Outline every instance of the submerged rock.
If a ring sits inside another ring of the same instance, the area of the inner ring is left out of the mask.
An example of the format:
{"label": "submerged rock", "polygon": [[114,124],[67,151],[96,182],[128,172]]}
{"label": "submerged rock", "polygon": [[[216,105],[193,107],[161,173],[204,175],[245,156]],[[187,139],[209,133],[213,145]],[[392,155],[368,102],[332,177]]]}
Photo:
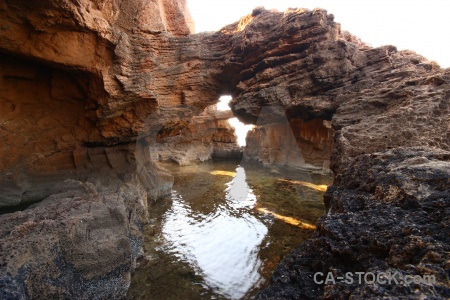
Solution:
{"label": "submerged rock", "polygon": [[[450,294],[448,268],[448,255],[450,248],[449,232],[450,204],[450,168],[450,152],[439,150],[432,151],[419,148],[400,148],[371,154],[363,154],[341,166],[344,171],[335,178],[334,186],[329,188],[325,197],[328,213],[318,221],[316,236],[301,245],[299,249],[284,259],[274,272],[269,288],[259,294],[259,299],[283,299],[287,298],[306,299],[329,299],[355,297],[362,298],[390,297],[395,298],[420,298],[427,297],[439,299],[449,298]],[[389,282],[386,277],[381,279],[385,284],[368,284],[363,281],[359,284],[357,272],[372,273],[376,275],[382,273],[395,275],[396,279]],[[434,276],[436,284],[401,284],[407,275],[416,276]],[[319,284],[314,283],[314,276],[318,271],[325,275],[318,277],[323,282],[330,271],[337,281]],[[355,280],[351,285],[335,278],[345,276],[349,271]]]}

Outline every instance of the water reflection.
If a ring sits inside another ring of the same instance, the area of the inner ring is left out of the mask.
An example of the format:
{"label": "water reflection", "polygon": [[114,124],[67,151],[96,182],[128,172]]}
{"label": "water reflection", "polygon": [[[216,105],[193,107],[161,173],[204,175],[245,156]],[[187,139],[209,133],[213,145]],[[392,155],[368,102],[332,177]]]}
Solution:
{"label": "water reflection", "polygon": [[[257,285],[262,279],[258,271],[262,263],[258,255],[258,250],[268,231],[266,225],[249,213],[256,203],[256,197],[247,182],[244,168],[239,165],[232,180],[226,184],[225,193],[225,202],[221,203],[208,213],[200,213],[192,209],[189,202],[184,199],[182,194],[172,191],[172,206],[164,216],[162,227],[163,238],[167,241],[166,250],[181,259],[190,263],[203,278],[207,285],[215,289],[217,293],[232,299],[242,298],[249,290]],[[218,172],[216,176],[223,176]]]}
{"label": "water reflection", "polygon": [[139,266],[133,275],[128,295],[129,299],[153,299],[157,300],[186,299],[252,299],[260,289],[267,284],[272,272],[283,257],[312,235],[314,226],[318,218],[324,214],[323,195],[324,187],[332,182],[332,177],[317,176],[304,172],[267,168],[262,168],[261,165],[227,160],[216,160],[182,167],[170,163],[161,165],[174,175],[175,179],[173,196],[149,203],[149,223],[145,228],[144,258],[139,261]]}

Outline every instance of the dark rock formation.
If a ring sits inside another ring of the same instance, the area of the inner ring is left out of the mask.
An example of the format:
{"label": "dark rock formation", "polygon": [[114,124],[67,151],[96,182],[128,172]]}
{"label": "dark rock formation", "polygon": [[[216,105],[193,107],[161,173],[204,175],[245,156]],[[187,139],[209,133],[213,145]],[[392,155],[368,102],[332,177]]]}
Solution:
{"label": "dark rock formation", "polygon": [[[282,47],[270,51],[278,52],[276,65],[270,65],[268,58],[256,61],[246,69],[251,75],[238,84],[232,107],[237,116],[252,122],[261,118],[265,106],[281,106],[296,137],[294,123],[320,119],[330,120],[334,133],[331,166],[336,176],[335,184],[329,188],[325,199],[329,212],[319,221],[315,237],[285,259],[275,272],[269,288],[259,294],[258,299],[317,299],[389,297],[446,298],[450,296],[448,263],[450,246],[448,222],[450,217],[449,155],[450,145],[450,70],[445,70],[410,51],[398,51],[392,46],[371,49],[345,33],[340,35],[336,24],[321,11],[303,13],[301,36],[295,41],[303,46],[293,54],[283,56]],[[435,286],[421,284],[399,285],[393,282],[380,285],[335,283],[315,284],[313,278],[315,272],[332,273],[336,277],[349,272],[389,272],[403,277],[407,275],[435,275]],[[280,142],[286,135],[287,126],[271,113],[271,119],[261,129],[274,142],[265,142],[273,147],[293,149],[298,138]],[[252,48],[252,37],[258,36],[263,16],[247,25],[248,46]],[[270,34],[275,34],[278,23],[272,23]],[[283,133],[281,138],[274,132]],[[255,131],[249,139],[254,140]]]}
{"label": "dark rock formation", "polygon": [[[450,116],[449,91],[450,73],[411,51],[397,51],[395,47],[370,48],[340,28],[324,10],[291,10],[281,14],[258,8],[249,16],[217,32],[190,35],[192,25],[183,0],[124,1],[120,0],[44,1],[0,1],[0,103],[2,108],[0,118],[0,207],[40,201],[26,210],[0,216],[0,298],[120,298],[125,296],[135,259],[139,254],[142,228],[146,221],[146,201],[169,192],[173,179],[153,163],[151,150],[157,139],[179,145],[183,138],[172,136],[184,128],[187,138],[203,136],[203,130],[211,128],[211,119],[200,116],[206,107],[216,103],[220,94],[233,94],[232,106],[235,115],[245,122],[258,124],[249,139],[254,145],[248,149],[247,156],[268,163],[328,167],[329,153],[336,181],[327,194],[329,213],[319,222],[316,236],[280,265],[269,288],[260,294],[260,298],[375,296],[407,296],[415,293],[432,297],[448,297],[448,228],[449,204],[448,179]],[[329,284],[315,286],[310,276],[314,272],[375,271],[391,269],[406,273],[435,274],[439,282],[435,288]],[[205,135],[213,144],[213,155],[222,155],[234,138],[220,118],[212,135]],[[278,113],[265,118],[261,115],[265,107],[278,107]],[[300,146],[301,164],[289,154]],[[290,133],[292,138],[283,139],[279,133]]]}
{"label": "dark rock formation", "polygon": [[[319,221],[317,231],[312,239],[304,243],[278,266],[273,275],[270,286],[259,295],[258,299],[340,299],[352,297],[365,298],[419,299],[425,297],[436,299],[444,299],[450,297],[448,255],[450,247],[449,229],[450,152],[416,148],[398,148],[371,154],[363,154],[342,164],[343,171],[336,177],[334,185],[328,189],[326,199],[328,214]],[[358,276],[356,272],[371,272],[376,275],[381,272],[394,275],[396,279],[389,282],[384,278],[385,284],[370,284],[358,283]],[[408,276],[435,276],[436,284],[398,284]],[[325,275],[317,278],[324,281],[326,275],[331,271],[336,281],[325,284],[315,284],[313,276],[317,271]],[[344,277],[347,272],[351,272],[354,280],[351,285],[336,279],[340,276]]]}

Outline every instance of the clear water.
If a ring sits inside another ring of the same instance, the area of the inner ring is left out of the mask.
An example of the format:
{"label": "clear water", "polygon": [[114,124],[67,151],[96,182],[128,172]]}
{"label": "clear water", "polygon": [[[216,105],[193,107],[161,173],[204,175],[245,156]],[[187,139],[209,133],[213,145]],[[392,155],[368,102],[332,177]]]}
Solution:
{"label": "clear water", "polygon": [[190,166],[180,167],[169,164],[164,165],[176,178],[171,196],[149,205],[149,212],[151,221],[146,230],[145,253],[135,274],[133,275],[128,297],[134,299],[250,299],[267,284],[271,273],[282,258],[312,234],[317,219],[324,213],[323,194],[326,185],[331,184],[332,178],[328,176],[312,176],[309,172],[304,172],[269,169],[253,164],[244,164],[234,161],[213,161]]}

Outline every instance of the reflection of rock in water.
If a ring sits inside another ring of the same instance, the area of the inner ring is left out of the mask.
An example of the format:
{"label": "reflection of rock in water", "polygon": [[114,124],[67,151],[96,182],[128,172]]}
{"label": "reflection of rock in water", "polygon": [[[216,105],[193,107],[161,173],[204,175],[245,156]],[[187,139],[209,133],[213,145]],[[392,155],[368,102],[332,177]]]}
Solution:
{"label": "reflection of rock in water", "polygon": [[226,207],[221,205],[206,214],[200,214],[192,210],[189,205],[180,194],[174,191],[172,195],[173,203],[171,209],[166,213],[162,231],[165,238],[170,246],[168,250],[180,258],[187,261],[195,267],[197,272],[201,273],[207,285],[216,289],[218,293],[230,298],[237,299],[242,297],[262,279],[258,271],[262,261],[258,258],[258,248],[268,232],[266,226],[248,212],[256,204],[256,198],[246,181],[245,172],[242,167],[238,167],[235,176],[226,189]]}
{"label": "reflection of rock in water", "polygon": [[256,163],[246,162],[240,165],[235,161],[210,161],[209,162],[180,167],[173,164],[162,163],[175,177],[174,187],[175,191],[171,197],[151,204],[148,212],[153,221],[147,234],[145,256],[149,258],[144,261],[133,276],[129,295],[136,299],[219,299],[244,297],[251,298],[268,280],[276,264],[295,247],[311,236],[313,225],[324,212],[321,190],[316,188],[331,183],[331,177],[313,176],[309,173],[283,169],[279,169],[276,174]]}

